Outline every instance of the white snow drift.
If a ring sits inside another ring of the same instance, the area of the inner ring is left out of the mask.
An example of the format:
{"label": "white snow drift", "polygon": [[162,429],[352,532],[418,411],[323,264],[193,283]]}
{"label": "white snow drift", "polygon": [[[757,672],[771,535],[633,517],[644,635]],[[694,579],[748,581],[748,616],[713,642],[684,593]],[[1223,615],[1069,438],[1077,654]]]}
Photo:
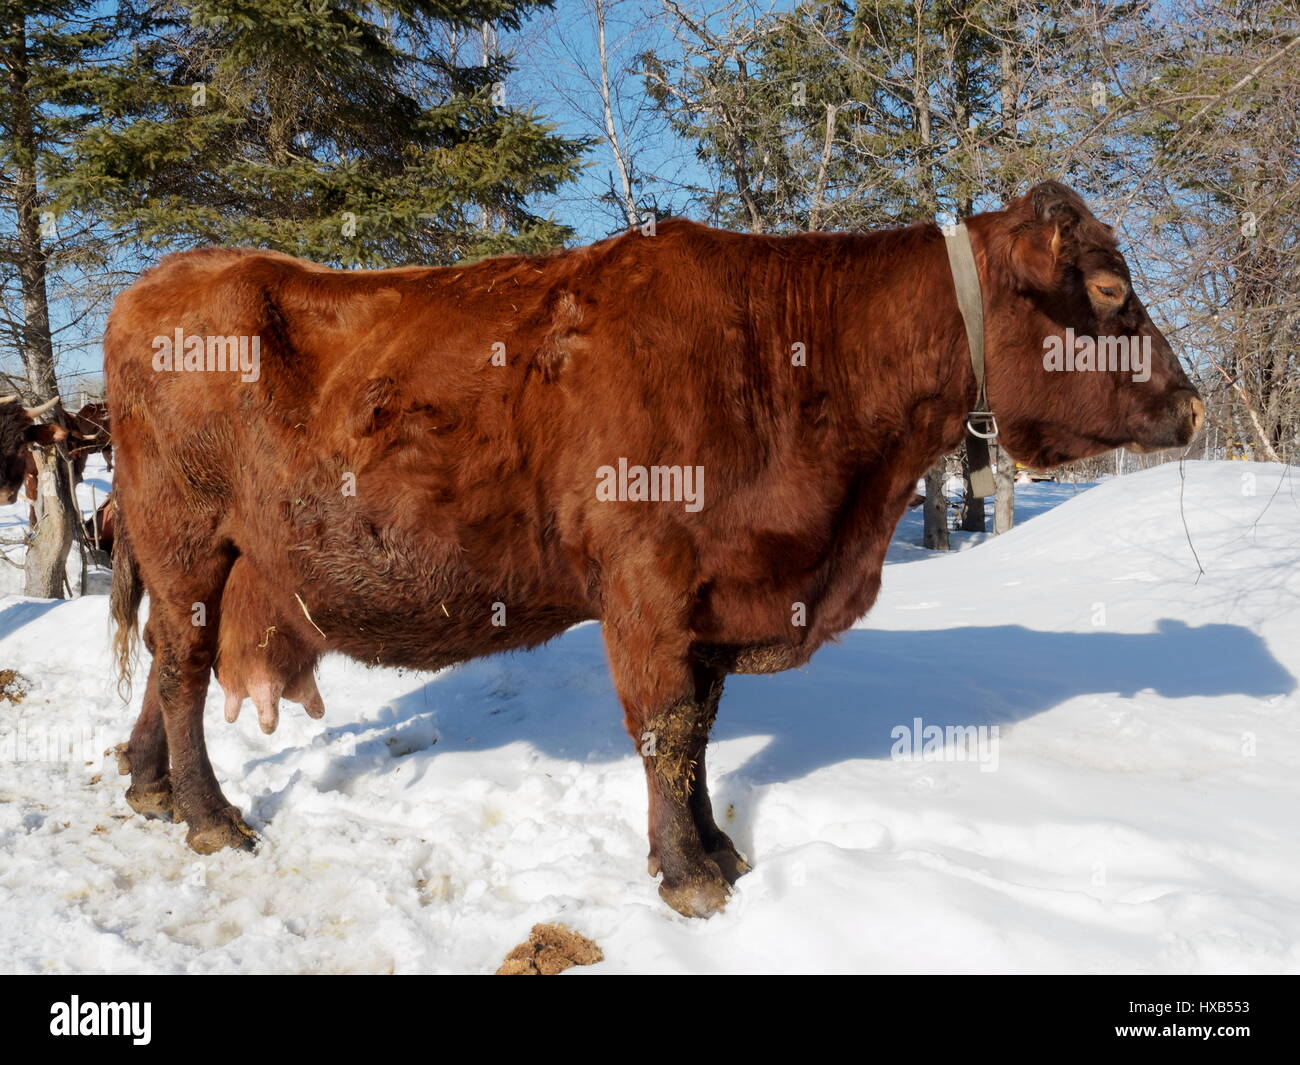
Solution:
{"label": "white snow drift", "polygon": [[[491,972],[536,921],[560,920],[598,941],[607,961],[572,973],[761,971],[1158,972],[1295,971],[1300,968],[1300,721],[1300,513],[1294,471],[1260,464],[1173,464],[1082,491],[1045,484],[1022,493],[1032,518],[1012,533],[939,558],[903,546],[917,532],[911,515],[897,538],[890,565],[876,610],[798,673],[730,679],[709,757],[718,817],[755,864],[722,916],[691,922],[664,907],[645,873],[645,786],[605,669],[598,625],[582,625],[538,652],[483,660],[429,677],[328,660],[319,673],[328,715],[318,723],[289,707],[278,734],[265,738],[250,715],[227,727],[214,684],[208,704],[208,738],[219,779],[262,837],[259,853],[200,857],[184,848],[184,827],[131,817],[107,747],[126,738],[144,685],[142,669],[131,709],[123,709],[110,676],[106,598],[97,595],[63,603],[0,598],[0,668],[19,669],[33,684],[25,701],[0,707],[0,963],[20,972]],[[983,727],[996,759],[955,760],[965,747],[924,743],[927,728]]]}

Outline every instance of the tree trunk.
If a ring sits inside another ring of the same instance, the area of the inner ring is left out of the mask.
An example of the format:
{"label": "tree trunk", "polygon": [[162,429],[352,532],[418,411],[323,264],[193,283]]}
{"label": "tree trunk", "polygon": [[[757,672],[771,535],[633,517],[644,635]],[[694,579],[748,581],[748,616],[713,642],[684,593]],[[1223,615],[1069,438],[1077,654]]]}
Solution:
{"label": "tree trunk", "polygon": [[991,440],[990,447],[992,460],[995,466],[995,492],[994,531],[995,535],[1007,532],[1014,526],[1014,462],[1004,450]]}
{"label": "tree trunk", "polygon": [[[38,404],[58,395],[49,312],[46,269],[47,259],[40,227],[36,119],[30,97],[30,76],[25,37],[25,20],[18,20],[7,60],[12,106],[14,198],[17,263],[23,306],[21,349],[30,401]],[[43,501],[47,519],[38,521],[25,560],[25,593],[45,598],[61,597],[65,578],[66,559],[71,546],[72,497],[63,463],[56,462],[49,452],[38,493],[38,508]],[[49,418],[62,420],[62,408],[56,405]],[[32,453],[42,460],[36,448]]]}
{"label": "tree trunk", "polygon": [[944,494],[945,462],[941,458],[927,473],[925,480],[926,490],[924,508],[924,533],[923,542],[925,547],[934,550],[950,551],[946,498]]}
{"label": "tree trunk", "polygon": [[18,270],[23,308],[23,324],[21,332],[21,355],[26,373],[31,403],[41,403],[57,394],[46,283],[46,255],[42,243],[40,228],[35,118],[29,96],[29,71],[25,40],[25,23],[23,19],[15,29],[15,41],[8,56],[9,80],[13,103],[14,183],[13,187]]}
{"label": "tree trunk", "polygon": [[928,48],[925,33],[925,19],[928,8],[922,0],[914,0],[912,17],[914,22],[913,81],[913,94],[916,128],[919,144],[919,154],[921,158],[920,176],[924,201],[918,205],[920,217],[931,218],[937,209],[936,181],[934,171],[934,161],[931,155],[932,141],[931,106],[926,57]]}
{"label": "tree trunk", "polygon": [[[919,217],[932,217],[936,209],[935,176],[933,171],[931,114],[926,55],[925,20],[926,8],[922,0],[914,0],[912,13],[913,25],[913,102],[921,191],[917,208]],[[946,497],[944,493],[945,459],[941,457],[927,473],[925,478],[926,492],[924,507],[924,547],[935,550],[950,550]]]}
{"label": "tree trunk", "polygon": [[49,599],[63,597],[66,578],[66,562],[74,537],[72,500],[67,463],[57,454],[56,449],[33,446],[32,453],[38,472],[37,499],[35,503],[37,519],[25,558],[25,595]]}
{"label": "tree trunk", "polygon": [[606,0],[593,0],[597,32],[597,59],[599,67],[599,82],[603,122],[608,143],[619,177],[624,215],[628,227],[636,227],[639,222],[637,207],[630,165],[614,117],[614,104],[609,75],[609,62],[606,35]]}

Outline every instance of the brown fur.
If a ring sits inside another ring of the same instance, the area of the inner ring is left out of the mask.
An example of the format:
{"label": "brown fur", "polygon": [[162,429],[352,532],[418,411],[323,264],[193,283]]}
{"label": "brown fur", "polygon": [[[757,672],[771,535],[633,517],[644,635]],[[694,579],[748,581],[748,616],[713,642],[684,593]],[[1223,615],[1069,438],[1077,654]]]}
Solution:
{"label": "brown fur", "polygon": [[[703,750],[726,672],[766,672],[798,665],[871,608],[890,535],[926,468],[959,442],[976,390],[941,234],[929,223],[873,234],[740,235],[670,220],[653,237],[633,233],[549,257],[505,257],[462,267],[340,272],[263,251],[211,249],[170,256],[117,300],[105,339],[106,371],[120,473],[114,604],[120,662],[127,658],[141,580],[151,593],[149,690],[128,751],[133,776],[152,797],[165,780],[196,849],[246,845],[251,834],[220,793],[203,748],[202,704],[213,663],[235,686],[254,673],[286,686],[324,651],[424,670],[507,649],[534,646],[584,619],[600,618],[630,736],[669,727],[668,762],[647,755],[652,870],[663,873],[662,894],[680,912],[707,915],[725,902],[728,881],[749,868],[711,818]],[[1154,447],[1186,443],[1199,423],[1198,399],[1137,298],[1099,310],[1084,285],[1092,273],[1129,277],[1112,237],[1071,190],[1048,182],[1006,207],[968,220],[984,292],[989,397],[1011,455],[1035,466],[1088,456],[1131,442]],[[1070,326],[1081,334],[1150,335],[1156,354],[1151,381],[1138,385],[1121,373],[1047,374],[1042,340]],[[152,340],[174,332],[261,336],[261,379],[245,385],[230,373],[154,372]],[[597,468],[627,462],[705,467],[704,506],[596,500]],[[208,626],[190,624],[193,603],[206,604]],[[495,603],[505,604],[506,625],[492,625]],[[792,362],[793,344],[805,345],[807,365]],[[124,543],[140,578],[120,564]]]}
{"label": "brown fur", "polygon": [[35,428],[26,410],[17,402],[0,403],[0,503],[13,503],[20,486],[24,486],[26,478],[30,435]]}
{"label": "brown fur", "polygon": [[113,453],[111,431],[111,420],[106,402],[87,403],[70,418],[70,429],[73,440],[70,449],[75,459],[81,457],[78,476],[84,468],[86,458],[91,454],[100,453],[104,455],[107,471],[113,471]]}
{"label": "brown fur", "polygon": [[115,533],[116,520],[112,494],[98,508],[93,516],[85,520],[83,524],[86,542],[92,546],[97,544],[99,548],[111,555]]}

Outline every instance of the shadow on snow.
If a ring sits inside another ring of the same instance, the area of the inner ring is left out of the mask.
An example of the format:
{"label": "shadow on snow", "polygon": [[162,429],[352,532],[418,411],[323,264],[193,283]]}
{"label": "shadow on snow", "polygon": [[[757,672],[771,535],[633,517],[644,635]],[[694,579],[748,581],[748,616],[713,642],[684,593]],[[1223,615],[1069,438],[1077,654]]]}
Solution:
{"label": "shadow on snow", "polygon": [[[1212,624],[1196,627],[1164,618],[1150,634],[1041,632],[1013,625],[910,631],[855,629],[820,650],[805,669],[768,676],[729,676],[713,734],[714,741],[759,736],[770,740],[733,773],[754,784],[788,781],[845,760],[889,757],[892,728],[920,716],[927,726],[1006,725],[1040,714],[1076,696],[1113,693],[1124,698],[1145,691],[1170,699],[1232,695],[1262,698],[1292,693],[1297,680],[1275,659],[1259,636],[1240,625]],[[473,661],[434,676],[420,688],[385,705],[378,718],[329,728],[328,739],[354,738],[356,751],[338,760],[338,777],[352,776],[360,762],[376,769],[410,755],[485,750],[523,741],[545,755],[582,761],[615,761],[634,753],[607,673],[599,626],[589,622],[535,651]],[[344,706],[331,706],[327,683],[322,689],[331,713],[346,713]]]}

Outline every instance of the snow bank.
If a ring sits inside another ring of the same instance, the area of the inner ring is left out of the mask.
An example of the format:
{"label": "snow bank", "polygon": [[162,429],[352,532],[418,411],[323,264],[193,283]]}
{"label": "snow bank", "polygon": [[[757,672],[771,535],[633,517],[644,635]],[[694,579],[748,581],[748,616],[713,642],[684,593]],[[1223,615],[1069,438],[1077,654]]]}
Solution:
{"label": "snow bank", "polygon": [[[537,652],[484,660],[428,677],[328,660],[319,676],[328,711],[322,723],[288,712],[274,737],[261,736],[252,714],[227,727],[215,684],[209,699],[209,740],[218,776],[264,839],[258,855],[196,856],[184,847],[184,827],[128,817],[121,778],[99,752],[126,737],[140,697],[124,712],[109,678],[106,601],[97,596],[61,604],[0,597],[0,668],[18,668],[34,685],[21,704],[0,703],[0,735],[10,744],[0,774],[0,962],[20,972],[491,972],[534,923],[559,920],[597,941],[608,960],[572,974],[635,971],[1215,972],[1300,970],[1299,778],[1300,516],[1295,473],[1269,464],[1191,463],[1161,467],[1082,491],[1046,484],[1023,491],[1042,511],[1013,532],[958,553],[889,565],[877,609],[801,672],[729,679],[710,755],[715,810],[755,866],[722,916],[694,923],[667,910],[645,873],[645,789],[606,673],[598,626],[585,624]],[[890,757],[929,727],[983,729],[979,760]]]}

